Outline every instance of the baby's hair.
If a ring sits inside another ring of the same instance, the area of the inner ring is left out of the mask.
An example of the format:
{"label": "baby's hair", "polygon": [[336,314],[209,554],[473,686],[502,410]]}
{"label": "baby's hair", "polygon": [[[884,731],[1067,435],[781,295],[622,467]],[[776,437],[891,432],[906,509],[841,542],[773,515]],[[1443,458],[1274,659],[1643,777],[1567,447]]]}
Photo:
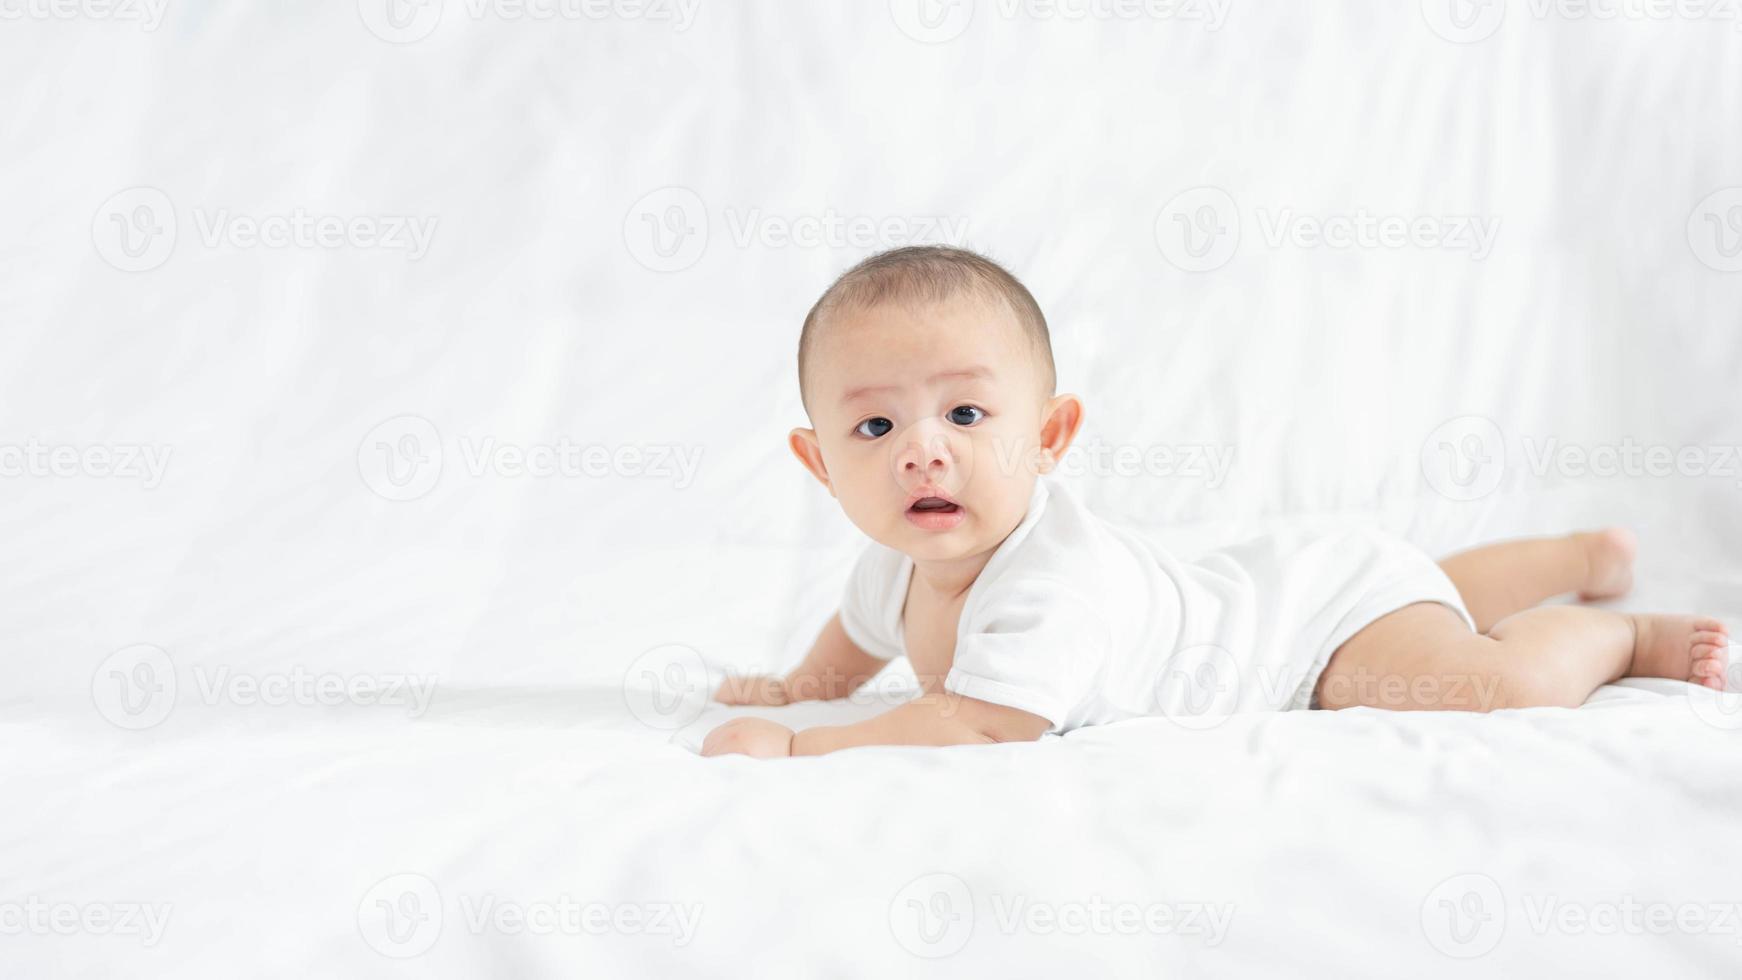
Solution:
{"label": "baby's hair", "polygon": [[928,245],[899,247],[873,255],[844,272],[821,296],[805,318],[797,351],[801,398],[805,397],[806,364],[824,321],[843,311],[863,311],[888,303],[913,304],[942,302],[972,292],[987,300],[1007,307],[1031,340],[1042,369],[1046,394],[1051,395],[1057,383],[1047,321],[1033,295],[1015,276],[994,261],[963,248]]}

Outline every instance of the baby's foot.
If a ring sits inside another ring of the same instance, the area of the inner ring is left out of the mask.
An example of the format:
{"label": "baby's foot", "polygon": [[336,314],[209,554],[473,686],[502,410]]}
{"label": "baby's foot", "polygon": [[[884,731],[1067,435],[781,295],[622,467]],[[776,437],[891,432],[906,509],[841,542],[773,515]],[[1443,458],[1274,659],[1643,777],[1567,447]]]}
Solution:
{"label": "baby's foot", "polygon": [[1631,615],[1636,635],[1634,652],[1628,676],[1670,678],[1703,685],[1718,691],[1724,690],[1728,637],[1727,628],[1720,621],[1707,617],[1660,615]]}
{"label": "baby's foot", "polygon": [[1637,550],[1637,537],[1633,531],[1623,527],[1613,527],[1597,531],[1579,533],[1574,537],[1586,547],[1589,574],[1586,582],[1579,592],[1579,599],[1587,601],[1615,598],[1626,594],[1633,586],[1633,565]]}

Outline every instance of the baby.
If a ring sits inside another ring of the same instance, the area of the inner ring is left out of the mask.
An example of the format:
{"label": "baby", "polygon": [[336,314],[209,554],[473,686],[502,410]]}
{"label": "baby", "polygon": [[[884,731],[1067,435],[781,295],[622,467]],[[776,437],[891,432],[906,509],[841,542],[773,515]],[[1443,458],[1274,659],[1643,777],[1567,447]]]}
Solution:
{"label": "baby", "polygon": [[731,678],[715,696],[728,705],[768,705],[846,697],[899,655],[907,655],[923,689],[912,701],[858,724],[793,731],[772,721],[741,716],[710,731],[701,753],[772,757],[819,754],[864,745],[946,745],[1016,741],[1132,717],[1355,706],[1457,710],[1579,705],[1599,686],[1625,676],[1674,678],[1723,690],[1728,640],[1724,624],[1704,617],[1629,614],[1541,601],[1568,592],[1587,600],[1620,596],[1631,587],[1635,537],[1619,528],[1483,546],[1436,563],[1404,541],[1375,531],[1272,535],[1183,563],[1141,535],[1104,523],[1046,476],[1071,445],[1085,417],[1079,397],[1057,393],[1047,323],[1031,293],[1000,265],[966,250],[911,246],[876,255],[849,270],[824,293],[805,319],[798,354],[801,395],[812,425],[789,434],[792,452],[872,542],[854,566],[841,604],[803,661],[785,677]]}

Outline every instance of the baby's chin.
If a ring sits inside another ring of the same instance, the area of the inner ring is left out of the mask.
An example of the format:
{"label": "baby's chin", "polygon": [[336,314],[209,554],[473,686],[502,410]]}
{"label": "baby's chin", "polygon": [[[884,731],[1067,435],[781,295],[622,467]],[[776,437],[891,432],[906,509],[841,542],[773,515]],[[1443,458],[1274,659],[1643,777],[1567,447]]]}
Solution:
{"label": "baby's chin", "polygon": [[982,520],[970,513],[962,520],[949,527],[926,527],[930,522],[914,522],[904,519],[898,524],[886,528],[883,534],[875,535],[881,543],[898,551],[917,562],[952,562],[968,559],[996,548],[1004,536],[989,529]]}
{"label": "baby's chin", "polygon": [[978,536],[950,533],[929,536],[903,535],[899,542],[891,545],[916,562],[948,562],[962,560],[986,550],[986,545]]}

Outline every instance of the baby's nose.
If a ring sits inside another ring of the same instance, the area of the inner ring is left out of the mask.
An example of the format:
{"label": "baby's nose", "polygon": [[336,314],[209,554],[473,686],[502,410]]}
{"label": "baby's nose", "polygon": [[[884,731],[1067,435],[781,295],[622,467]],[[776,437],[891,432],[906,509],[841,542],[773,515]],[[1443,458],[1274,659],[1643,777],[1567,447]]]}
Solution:
{"label": "baby's nose", "polygon": [[932,476],[950,467],[954,460],[954,454],[949,441],[944,434],[929,426],[916,426],[909,434],[896,461],[898,471],[907,476],[921,475]]}

